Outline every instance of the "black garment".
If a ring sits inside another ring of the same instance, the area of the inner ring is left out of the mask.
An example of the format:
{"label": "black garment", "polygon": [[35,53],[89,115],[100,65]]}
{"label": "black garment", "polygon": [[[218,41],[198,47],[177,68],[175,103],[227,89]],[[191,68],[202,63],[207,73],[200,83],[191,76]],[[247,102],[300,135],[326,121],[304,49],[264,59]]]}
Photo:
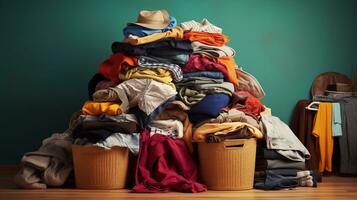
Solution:
{"label": "black garment", "polygon": [[206,137],[206,143],[218,143],[223,141],[227,139],[248,139],[253,137],[253,135],[249,130],[247,127],[245,127],[235,132],[230,133],[226,134],[224,134],[214,135],[214,133],[208,134]]}
{"label": "black garment", "polygon": [[190,40],[177,39],[173,38],[164,38],[153,42],[140,45],[132,45],[128,43],[118,42],[114,42],[112,45],[112,52],[115,53],[121,52],[122,53],[129,56],[155,56],[159,57],[172,56],[178,55],[185,54],[187,55],[192,53],[192,49],[191,42]]}
{"label": "black garment", "polygon": [[73,131],[73,137],[74,139],[81,138],[86,138],[89,142],[94,143],[105,140],[108,137],[115,133],[122,133],[131,134],[130,130],[128,130],[124,127],[117,126],[99,127],[84,128],[80,123]]}
{"label": "black garment", "polygon": [[93,99],[92,96],[95,91],[95,88],[96,86],[100,81],[107,80],[102,74],[98,73],[96,74],[92,77],[88,83],[88,92],[89,100],[92,100]]}
{"label": "black garment", "polygon": [[340,102],[341,109],[342,131],[342,135],[343,136],[339,137],[340,154],[341,163],[340,161],[340,173],[351,174],[357,174],[357,116],[357,97],[353,96],[354,97],[347,97],[343,98]]}

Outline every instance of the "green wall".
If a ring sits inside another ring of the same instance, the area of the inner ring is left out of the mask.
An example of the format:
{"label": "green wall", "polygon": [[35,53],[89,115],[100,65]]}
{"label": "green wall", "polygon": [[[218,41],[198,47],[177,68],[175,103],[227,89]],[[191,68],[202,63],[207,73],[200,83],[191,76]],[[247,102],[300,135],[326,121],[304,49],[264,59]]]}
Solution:
{"label": "green wall", "polygon": [[23,153],[37,149],[43,139],[53,133],[65,130],[71,113],[79,109],[87,96],[87,82],[96,71],[99,63],[110,55],[111,42],[122,39],[122,29],[127,22],[136,20],[138,11],[142,9],[166,9],[181,22],[193,19],[198,20],[206,17],[213,23],[223,28],[225,34],[231,38],[229,45],[237,50],[236,62],[259,80],[267,94],[263,101],[267,106],[271,107],[274,115],[288,122],[297,99],[309,98],[309,88],[314,77],[321,72],[336,71],[348,74],[352,64],[357,64],[357,30],[356,5],[353,1],[303,0],[220,0],[198,0],[194,1],[172,0],[135,0],[117,1],[66,0],[59,1],[51,0],[34,0],[30,1],[0,0],[0,57],[1,115],[0,164],[19,162]]}

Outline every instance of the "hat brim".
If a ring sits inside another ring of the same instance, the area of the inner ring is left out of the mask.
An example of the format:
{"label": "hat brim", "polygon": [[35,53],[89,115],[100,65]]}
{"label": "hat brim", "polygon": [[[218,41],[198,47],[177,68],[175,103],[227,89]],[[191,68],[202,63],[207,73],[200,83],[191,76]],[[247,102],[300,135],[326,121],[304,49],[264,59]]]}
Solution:
{"label": "hat brim", "polygon": [[167,21],[169,22],[165,22],[164,24],[156,24],[140,23],[129,23],[126,25],[136,25],[147,28],[152,29],[162,29],[166,28],[169,24],[171,22]]}

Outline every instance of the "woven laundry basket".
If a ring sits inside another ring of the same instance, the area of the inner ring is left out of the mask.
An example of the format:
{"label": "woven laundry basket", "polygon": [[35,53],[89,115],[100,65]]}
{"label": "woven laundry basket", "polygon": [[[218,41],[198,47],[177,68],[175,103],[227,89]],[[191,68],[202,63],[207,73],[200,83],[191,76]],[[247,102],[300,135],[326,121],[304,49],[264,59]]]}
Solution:
{"label": "woven laundry basket", "polygon": [[256,151],[256,141],[255,137],[250,139],[243,139],[225,140],[224,142],[216,143],[198,143],[199,160],[202,182],[205,183],[210,190],[245,190],[253,188]]}
{"label": "woven laundry basket", "polygon": [[116,147],[109,150],[104,149],[99,147],[93,146],[72,145],[72,149],[74,166],[75,180],[77,188],[90,189],[116,189],[125,188],[127,179],[128,172],[128,168],[129,152],[128,148]]}

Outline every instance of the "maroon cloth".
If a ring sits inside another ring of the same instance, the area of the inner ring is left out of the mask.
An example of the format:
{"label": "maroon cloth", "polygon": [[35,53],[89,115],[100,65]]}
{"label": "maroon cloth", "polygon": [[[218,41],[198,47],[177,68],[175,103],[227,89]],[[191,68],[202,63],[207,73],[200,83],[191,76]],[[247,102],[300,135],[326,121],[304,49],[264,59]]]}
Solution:
{"label": "maroon cloth", "polygon": [[225,78],[225,80],[230,80],[229,77],[228,72],[225,66],[217,63],[213,61],[208,58],[204,57],[200,55],[195,54],[191,54],[187,63],[181,68],[183,72],[183,73],[187,73],[201,71],[215,71],[222,72]]}
{"label": "maroon cloth", "polygon": [[253,96],[248,92],[244,91],[235,91],[237,92],[233,93],[232,102],[229,106],[225,108],[225,110],[229,110],[230,109],[235,108],[243,112],[248,115],[253,117],[257,120],[258,120],[260,116],[260,112],[263,112],[265,109],[264,105],[261,103],[259,99]]}
{"label": "maroon cloth", "polygon": [[132,192],[168,192],[172,191],[183,192],[203,192],[207,190],[205,186],[196,182],[198,173],[197,168],[183,140],[181,139],[175,139],[159,134],[154,134],[151,138],[148,130],[144,130],[141,134],[140,139],[140,150],[137,163],[135,177],[135,185]]}

